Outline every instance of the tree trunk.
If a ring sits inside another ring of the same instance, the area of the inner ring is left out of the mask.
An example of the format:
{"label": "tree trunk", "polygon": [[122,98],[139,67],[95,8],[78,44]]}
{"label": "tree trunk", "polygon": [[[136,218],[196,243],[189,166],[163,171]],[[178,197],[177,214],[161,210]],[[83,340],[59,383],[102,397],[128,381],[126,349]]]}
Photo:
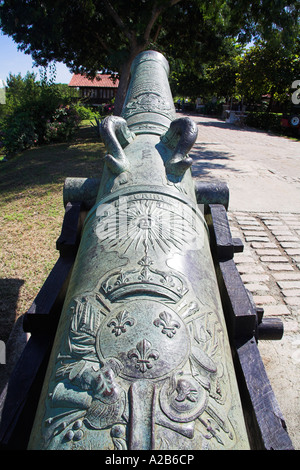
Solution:
{"label": "tree trunk", "polygon": [[122,65],[120,77],[119,84],[115,100],[114,111],[114,115],[120,116],[126,96],[127,91],[130,79],[130,73],[131,65],[134,59],[144,48],[140,47],[141,48],[135,48],[131,53],[129,59]]}
{"label": "tree trunk", "polygon": [[[123,31],[123,32],[129,41],[130,53],[129,59],[122,65],[118,90],[116,96],[114,110],[114,115],[120,116],[123,106],[125,100],[130,78],[130,70],[132,62],[136,56],[138,54],[147,48],[151,40],[150,35],[154,25],[161,14],[168,8],[180,2],[182,0],[169,0],[169,2],[159,5],[160,2],[155,2],[147,25],[144,32],[143,39],[143,43],[138,44],[135,32],[125,28],[123,21],[118,15],[118,14],[109,1],[105,2],[105,6],[109,13],[117,24]],[[159,25],[154,36],[153,41],[156,41],[161,28]]]}
{"label": "tree trunk", "polygon": [[269,103],[267,109],[267,113],[270,113],[271,112],[274,100],[274,90],[273,87],[270,93],[270,98]]}
{"label": "tree trunk", "polygon": [[114,107],[114,115],[115,115],[119,116],[121,113],[126,95],[130,77],[130,72],[131,62],[133,61],[127,61],[123,66],[121,71],[118,89],[116,95]]}

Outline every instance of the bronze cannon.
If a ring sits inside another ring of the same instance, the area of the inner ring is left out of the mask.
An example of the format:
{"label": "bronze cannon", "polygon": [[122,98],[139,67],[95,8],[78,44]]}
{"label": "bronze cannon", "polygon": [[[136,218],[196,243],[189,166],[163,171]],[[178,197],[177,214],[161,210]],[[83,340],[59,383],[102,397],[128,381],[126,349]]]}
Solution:
{"label": "bronze cannon", "polygon": [[[29,449],[158,450],[248,449],[270,447],[265,428],[256,409],[246,370],[245,345],[252,348],[259,331],[264,331],[262,319],[241,283],[235,294],[242,298],[242,311],[236,312],[227,277],[232,267],[233,253],[240,249],[238,241],[231,239],[224,204],[218,204],[218,195],[205,202],[205,185],[195,185],[191,172],[192,158],[188,155],[197,137],[197,125],[188,117],[177,118],[168,82],[169,65],[159,52],[147,51],[137,56],[132,65],[132,76],[121,117],[111,116],[103,120],[100,130],[107,152],[101,180],[90,181],[88,209],[79,237],[76,224],[76,260],[70,262],[62,309],[54,307],[59,319],[50,356],[46,362],[43,384],[39,389],[36,410],[28,445]],[[66,201],[72,209],[84,199],[84,180],[69,182],[65,186]],[[44,314],[35,310],[27,314],[25,325],[39,336],[47,327],[38,327],[31,317]],[[289,438],[278,415],[283,436],[278,446],[290,447]],[[70,261],[72,254],[60,239],[61,256]],[[274,402],[271,391],[268,395],[270,411],[273,416]],[[7,428],[1,436],[9,435]]]}

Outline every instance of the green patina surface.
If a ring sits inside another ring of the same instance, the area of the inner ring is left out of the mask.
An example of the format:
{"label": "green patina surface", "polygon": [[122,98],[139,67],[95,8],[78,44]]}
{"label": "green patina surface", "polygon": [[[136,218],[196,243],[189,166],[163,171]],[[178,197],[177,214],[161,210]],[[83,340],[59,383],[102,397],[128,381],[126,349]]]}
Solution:
{"label": "green patina surface", "polygon": [[101,132],[107,151],[104,169],[96,201],[86,218],[81,240],[56,337],[29,447],[33,449],[128,449],[135,450],[158,449],[245,449],[249,448],[213,262],[211,257],[208,232],[204,218],[198,207],[190,169],[192,162],[188,155],[197,135],[196,125],[189,118],[177,119],[168,83],[168,64],[160,53],[149,51],[138,55],[132,66],[132,78],[121,117],[109,117],[102,123]]}

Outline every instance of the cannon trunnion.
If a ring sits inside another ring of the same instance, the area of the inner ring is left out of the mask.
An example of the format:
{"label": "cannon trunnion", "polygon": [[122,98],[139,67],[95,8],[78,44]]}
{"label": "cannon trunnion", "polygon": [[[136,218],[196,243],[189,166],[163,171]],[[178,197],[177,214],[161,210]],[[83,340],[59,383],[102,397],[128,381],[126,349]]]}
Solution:
{"label": "cannon trunnion", "polygon": [[279,325],[264,322],[262,312],[255,307],[238,274],[233,260],[234,252],[242,250],[241,241],[232,239],[227,218],[228,190],[224,185],[193,184],[190,168],[193,163],[188,153],[197,138],[197,126],[188,118],[177,119],[168,83],[168,64],[162,55],[152,50],[138,55],[132,64],[132,77],[121,117],[111,116],[103,121],[100,130],[107,152],[101,180],[67,179],[64,194],[66,212],[61,235],[57,243],[61,256],[31,309],[24,317],[24,326],[32,335],[11,377],[2,416],[1,440],[3,445],[33,449],[156,450],[254,449],[293,448],[287,433],[282,426],[283,420],[256,347],[260,335],[268,338],[282,335]]}

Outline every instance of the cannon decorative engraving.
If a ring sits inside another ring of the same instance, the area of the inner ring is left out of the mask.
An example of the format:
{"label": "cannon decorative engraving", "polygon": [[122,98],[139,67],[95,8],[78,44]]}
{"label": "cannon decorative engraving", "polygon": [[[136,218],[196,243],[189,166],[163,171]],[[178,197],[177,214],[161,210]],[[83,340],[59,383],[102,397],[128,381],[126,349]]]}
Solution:
{"label": "cannon decorative engraving", "polygon": [[[245,326],[251,337],[255,334],[257,316],[253,306],[232,325],[226,325],[220,291],[220,283],[216,275],[216,255],[211,254],[212,242],[220,249],[219,230],[211,231],[197,203],[207,197],[206,188],[195,187],[190,170],[193,161],[188,154],[197,137],[197,125],[189,118],[177,118],[168,82],[168,63],[162,55],[151,50],[138,55],[132,64],[132,77],[121,117],[108,117],[102,122],[100,131],[107,150],[102,179],[90,182],[87,199],[89,208],[80,237],[80,242],[61,313],[29,442],[29,449],[173,450],[230,449],[249,449],[253,440],[247,432],[227,328],[232,342],[240,328]],[[222,259],[239,247],[229,237],[223,246],[226,254]],[[80,194],[85,181],[76,182],[75,195]],[[71,201],[72,184],[69,180],[66,199]],[[209,217],[214,219],[216,206],[211,205]],[[32,321],[27,314],[27,323]]]}
{"label": "cannon decorative engraving", "polygon": [[248,448],[248,440],[235,378],[218,289],[208,243],[208,233],[204,217],[197,207],[194,187],[189,169],[193,160],[187,155],[197,136],[197,126],[188,118],[176,119],[168,82],[168,65],[162,55],[151,51],[136,57],[132,69],[132,80],[121,117],[107,117],[101,125],[101,135],[107,149],[104,171],[96,203],[87,216],[50,363],[50,369],[32,435],[30,448],[156,449]]}

